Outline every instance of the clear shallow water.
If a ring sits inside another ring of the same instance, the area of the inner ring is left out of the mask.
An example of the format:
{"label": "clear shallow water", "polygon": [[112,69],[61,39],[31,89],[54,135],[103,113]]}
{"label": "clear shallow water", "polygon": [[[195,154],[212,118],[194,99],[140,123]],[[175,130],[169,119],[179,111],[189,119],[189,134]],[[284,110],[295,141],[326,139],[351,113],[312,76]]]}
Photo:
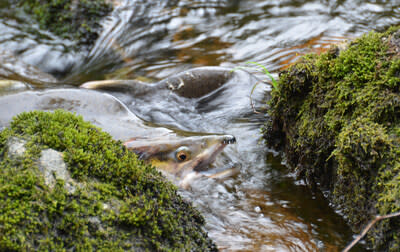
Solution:
{"label": "clear shallow water", "polygon": [[[220,0],[130,1],[120,0],[114,13],[104,21],[104,32],[90,51],[73,51],[69,49],[72,44],[38,28],[36,24],[17,9],[11,9],[7,1],[0,2],[0,51],[14,54],[18,59],[43,71],[56,75],[62,83],[77,86],[86,80],[103,78],[108,75],[158,80],[192,67],[212,65],[232,68],[245,65],[247,61],[259,62],[276,75],[277,71],[286,67],[304,53],[324,51],[331,44],[353,38],[372,29],[383,29],[391,25],[400,24],[400,3],[396,1],[312,1]],[[146,109],[132,109],[141,117],[159,125],[197,132],[226,133],[235,135],[238,141],[235,146],[230,146],[216,162],[215,166],[231,163],[240,168],[240,173],[221,180],[202,178],[193,183],[190,191],[182,191],[182,195],[192,201],[206,217],[207,222],[206,229],[222,251],[339,251],[352,239],[352,234],[342,218],[333,211],[320,193],[310,191],[301,181],[297,181],[287,170],[279,157],[274,156],[273,150],[266,149],[260,141],[259,129],[266,117],[262,114],[255,114],[250,104],[251,84],[240,83],[236,86],[230,87],[230,91],[203,101],[203,106],[182,101],[196,113],[180,113],[180,106],[168,108],[168,113],[177,121],[173,124],[162,116],[147,117]],[[16,78],[21,75],[40,80],[48,78],[22,64],[7,64],[16,74],[4,74],[0,66],[0,74]],[[271,88],[265,84],[259,84],[252,96],[258,110],[263,110],[262,95]],[[25,80],[29,88],[34,89],[46,87],[46,83]]]}

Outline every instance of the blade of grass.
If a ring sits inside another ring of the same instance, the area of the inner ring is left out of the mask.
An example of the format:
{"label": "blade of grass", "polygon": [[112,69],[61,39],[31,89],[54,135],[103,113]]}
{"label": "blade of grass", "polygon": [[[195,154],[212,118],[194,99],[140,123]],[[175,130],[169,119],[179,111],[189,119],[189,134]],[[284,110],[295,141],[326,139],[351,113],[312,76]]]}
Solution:
{"label": "blade of grass", "polygon": [[271,74],[266,68],[265,66],[261,64],[256,62],[253,62],[249,61],[251,62],[246,62],[246,64],[252,64],[262,68],[264,72],[264,74],[266,74],[271,80],[272,84],[275,89],[277,89],[277,85],[278,85],[276,80],[275,80]]}
{"label": "blade of grass", "polygon": [[[263,69],[265,74],[271,79],[272,85],[274,89],[277,89],[277,83],[265,66],[256,62],[246,62],[246,64],[253,64],[258,66],[262,68]],[[253,101],[252,96],[255,90],[255,89],[260,82],[257,82],[252,88],[251,92],[250,93],[250,102],[254,113],[260,113],[255,109],[255,105]],[[239,66],[232,69],[231,72],[233,72],[239,69],[246,69],[246,67]]]}

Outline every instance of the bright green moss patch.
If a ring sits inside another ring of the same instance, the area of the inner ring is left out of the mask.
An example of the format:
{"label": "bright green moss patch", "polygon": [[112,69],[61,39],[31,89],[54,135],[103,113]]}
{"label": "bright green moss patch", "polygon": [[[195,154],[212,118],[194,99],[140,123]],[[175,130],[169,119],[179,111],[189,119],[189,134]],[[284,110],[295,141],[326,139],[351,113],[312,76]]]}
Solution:
{"label": "bright green moss patch", "polygon": [[[399,174],[400,146],[400,33],[398,26],[385,33],[371,32],[350,43],[344,51],[336,47],[321,55],[309,55],[280,75],[278,87],[272,91],[271,108],[270,112],[271,119],[263,130],[267,144],[285,151],[289,164],[312,185],[319,185],[322,189],[330,189],[332,202],[343,211],[356,233],[376,214],[384,215],[400,210],[400,178]],[[369,234],[369,240],[374,248],[380,251],[398,251],[400,242],[400,219],[391,219],[383,222]]]}
{"label": "bright green moss patch", "polygon": [[[9,128],[0,133],[0,251],[48,250],[52,251],[65,250],[91,251],[100,250],[110,251],[137,250],[162,251],[166,250],[189,251],[208,251],[217,250],[202,228],[204,221],[201,215],[178,195],[175,187],[163,178],[155,168],[145,164],[119,142],[115,141],[106,133],[75,115],[58,110],[53,113],[45,112],[35,112],[23,113],[14,119]],[[58,178],[53,189],[46,184],[38,160],[42,150],[49,148],[62,152],[72,178],[75,190],[69,191],[64,180]],[[25,139],[27,151],[20,157],[11,157],[7,147],[10,137]]]}
{"label": "bright green moss patch", "polygon": [[18,2],[18,5],[23,7],[25,11],[33,16],[39,23],[42,29],[48,30],[61,37],[77,41],[81,45],[92,45],[97,38],[101,27],[99,21],[112,10],[112,6],[104,0],[81,0],[77,1],[73,0],[24,0]]}

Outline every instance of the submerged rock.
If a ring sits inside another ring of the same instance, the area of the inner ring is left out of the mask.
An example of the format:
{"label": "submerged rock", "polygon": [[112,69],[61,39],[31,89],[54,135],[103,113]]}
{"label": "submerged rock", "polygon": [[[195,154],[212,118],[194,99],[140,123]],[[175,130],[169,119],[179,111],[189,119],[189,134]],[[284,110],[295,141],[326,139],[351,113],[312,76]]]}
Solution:
{"label": "submerged rock", "polygon": [[103,250],[116,251],[129,250],[142,251],[146,250],[155,251],[173,250],[186,251],[216,251],[216,248],[202,228],[204,221],[200,213],[179,196],[175,187],[169,182],[154,168],[137,159],[136,155],[127,150],[121,143],[114,140],[110,136],[81,118],[69,113],[58,110],[53,113],[36,111],[21,114],[12,121],[11,125],[0,133],[0,251],[40,250]]}
{"label": "submerged rock", "polygon": [[[329,52],[318,55],[308,55],[285,72],[281,72],[278,88],[272,91],[270,115],[271,119],[264,128],[264,135],[268,145],[284,151],[290,166],[311,185],[319,186],[322,190],[329,190],[331,202],[342,211],[355,232],[359,232],[375,215],[383,215],[395,212],[400,210],[400,181],[399,177],[400,165],[400,65],[399,42],[400,32],[398,26],[383,33],[371,32],[349,43],[346,49],[332,48]],[[400,247],[400,217],[379,222],[373,230],[368,233],[369,244],[377,251],[398,251]]]}

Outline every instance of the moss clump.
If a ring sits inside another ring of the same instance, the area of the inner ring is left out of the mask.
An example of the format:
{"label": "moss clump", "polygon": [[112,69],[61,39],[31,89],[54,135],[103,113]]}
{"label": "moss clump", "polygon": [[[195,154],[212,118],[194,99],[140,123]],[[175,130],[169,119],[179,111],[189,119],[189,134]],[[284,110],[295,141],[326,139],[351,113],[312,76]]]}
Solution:
{"label": "moss clump", "polygon": [[[217,250],[202,228],[204,221],[201,215],[178,195],[175,187],[163,178],[155,168],[145,164],[119,142],[115,141],[106,133],[75,115],[58,110],[53,113],[36,111],[21,114],[14,119],[9,127],[0,133],[0,251],[51,250],[76,250],[80,251],[105,250],[110,251],[137,250],[164,251],[169,250],[200,251]],[[46,184],[37,161],[44,148],[49,148],[62,152],[72,178],[76,183],[76,191],[66,191],[65,181],[58,179],[55,186],[51,188]],[[20,157],[10,157],[7,144],[11,137],[26,139],[26,152]]]}
{"label": "moss clump", "polygon": [[[281,73],[278,88],[272,91],[270,119],[263,130],[268,145],[285,151],[289,164],[296,169],[299,175],[304,178],[312,185],[320,185],[321,189],[330,189],[332,202],[342,210],[357,233],[375,214],[385,215],[400,210],[400,179],[399,174],[400,148],[400,32],[395,26],[384,33],[371,32],[350,43],[345,51],[335,47],[322,55],[308,55],[286,71]],[[381,251],[398,251],[400,242],[400,219],[383,220],[367,237],[375,249]]]}
{"label": "moss clump", "polygon": [[33,16],[39,23],[41,28],[48,30],[61,37],[77,41],[79,45],[91,46],[97,38],[101,27],[99,21],[112,10],[112,6],[104,0],[81,0],[77,1],[73,0],[24,0],[18,2],[18,5],[23,7],[25,11]]}

